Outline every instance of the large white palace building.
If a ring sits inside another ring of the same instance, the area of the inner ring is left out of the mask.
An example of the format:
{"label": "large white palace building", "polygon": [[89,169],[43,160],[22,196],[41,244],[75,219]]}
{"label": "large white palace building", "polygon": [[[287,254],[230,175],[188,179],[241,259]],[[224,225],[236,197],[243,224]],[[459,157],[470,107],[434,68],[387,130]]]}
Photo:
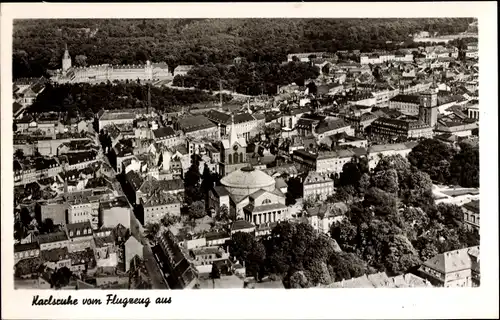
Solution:
{"label": "large white palace building", "polygon": [[86,67],[73,67],[67,46],[62,61],[62,68],[54,71],[51,80],[58,83],[97,83],[116,80],[121,81],[130,80],[128,81],[139,80],[160,80],[173,79],[173,74],[169,71],[167,63],[152,63],[148,60],[146,64],[138,65],[111,65],[107,64],[99,65],[94,65]]}

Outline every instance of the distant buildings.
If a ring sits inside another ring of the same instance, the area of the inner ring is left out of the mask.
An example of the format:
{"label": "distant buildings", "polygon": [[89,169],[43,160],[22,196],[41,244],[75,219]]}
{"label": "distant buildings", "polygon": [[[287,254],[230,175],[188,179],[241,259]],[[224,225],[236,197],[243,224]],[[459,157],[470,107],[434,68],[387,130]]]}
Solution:
{"label": "distant buildings", "polygon": [[148,60],[146,64],[130,65],[112,65],[106,64],[83,67],[76,67],[72,66],[72,61],[67,46],[62,61],[62,69],[53,71],[52,81],[59,83],[97,83],[111,81],[124,81],[128,80],[133,81],[140,80],[144,81],[172,79],[173,77],[166,63],[152,63]]}
{"label": "distant buildings", "polygon": [[195,66],[191,65],[180,65],[176,67],[173,72],[173,77],[178,76],[183,76],[187,75],[187,73]]}
{"label": "distant buildings", "polygon": [[291,62],[294,61],[294,56],[298,61],[305,62],[309,62],[311,58],[321,58],[328,53],[324,52],[312,52],[310,53],[302,53],[288,54],[287,57],[287,62]]}
{"label": "distant buildings", "polygon": [[362,54],[360,57],[360,62],[362,65],[375,64],[380,64],[388,62],[396,61],[403,62],[412,62],[413,60],[413,54],[395,54],[386,53],[382,54]]}
{"label": "distant buildings", "polygon": [[452,204],[460,206],[475,200],[479,200],[480,196],[479,189],[475,188],[449,187],[445,186],[433,185],[433,192],[436,205],[442,203]]}

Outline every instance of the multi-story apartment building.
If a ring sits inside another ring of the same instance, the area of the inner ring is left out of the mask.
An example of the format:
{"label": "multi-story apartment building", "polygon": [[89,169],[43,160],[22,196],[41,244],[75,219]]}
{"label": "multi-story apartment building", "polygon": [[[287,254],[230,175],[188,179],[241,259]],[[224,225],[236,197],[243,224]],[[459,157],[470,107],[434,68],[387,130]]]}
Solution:
{"label": "multi-story apartment building", "polygon": [[206,117],[202,115],[192,115],[179,119],[174,125],[174,129],[182,131],[186,137],[199,138],[205,138],[220,139],[220,131],[217,125],[215,124]]}
{"label": "multi-story apartment building", "polygon": [[180,217],[181,201],[180,197],[176,195],[167,194],[156,192],[155,194],[151,195],[149,199],[148,199],[142,203],[143,218],[143,226],[152,223],[159,222],[166,215],[176,216]]}
{"label": "multi-story apartment building", "polygon": [[263,121],[256,119],[252,114],[245,112],[232,115],[221,111],[215,110],[210,110],[205,116],[220,128],[220,135],[224,136],[228,135],[232,124],[234,122],[233,127],[235,131],[238,138],[244,138],[247,142],[249,138],[259,134],[259,127],[264,124]]}
{"label": "multi-story apartment building", "polygon": [[414,121],[402,120],[382,117],[375,120],[371,125],[371,134],[376,135],[390,137],[420,138],[431,138],[433,135],[433,128],[427,124],[420,121]]}
{"label": "multi-story apartment building", "polygon": [[321,200],[326,200],[326,198],[334,193],[334,184],[333,180],[326,175],[314,171],[310,171],[304,180],[303,185],[303,198],[305,199],[317,197]]}
{"label": "multi-story apartment building", "polygon": [[420,96],[415,94],[411,95],[407,95],[399,94],[389,100],[389,109],[395,109],[406,115],[419,115],[420,100]]}

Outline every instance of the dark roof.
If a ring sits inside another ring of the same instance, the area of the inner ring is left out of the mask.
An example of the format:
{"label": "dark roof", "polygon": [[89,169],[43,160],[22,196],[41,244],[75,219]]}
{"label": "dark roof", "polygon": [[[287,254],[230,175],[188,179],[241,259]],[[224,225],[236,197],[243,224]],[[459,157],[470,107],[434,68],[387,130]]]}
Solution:
{"label": "dark roof", "polygon": [[173,128],[168,126],[167,127],[163,127],[156,130],[153,130],[153,134],[155,139],[167,137],[171,137],[175,136],[175,132]]}
{"label": "dark roof", "polygon": [[338,129],[346,127],[350,127],[349,126],[344,120],[338,119],[339,120],[327,121],[321,122],[316,128],[316,132],[319,134]]}
{"label": "dark roof", "polygon": [[[66,227],[68,233],[69,239],[74,238],[88,236],[92,236],[92,228],[89,220],[85,222],[67,224]],[[77,235],[78,230],[79,231],[81,232]],[[72,236],[71,232],[73,232]]]}
{"label": "dark roof", "polygon": [[16,102],[14,102],[13,105],[13,113],[15,114],[22,109],[23,106],[20,104]]}
{"label": "dark roof", "polygon": [[205,238],[207,241],[211,241],[219,239],[230,238],[230,235],[226,232],[223,231],[219,232],[209,232],[205,234]]}
{"label": "dark roof", "polygon": [[165,191],[169,191],[184,190],[184,184],[183,180],[179,179],[167,180],[157,180],[153,178],[148,178],[142,185],[139,190],[144,193],[149,194],[156,190]]}
{"label": "dark roof", "polygon": [[161,250],[155,250],[159,253],[158,255],[160,260],[163,261],[162,268],[165,273],[168,274],[167,281],[171,289],[183,289],[197,276],[191,265],[182,252],[178,244],[176,243],[175,238],[171,231],[167,230],[160,235],[159,241]]}
{"label": "dark roof", "polygon": [[41,248],[37,242],[30,242],[32,243],[19,244],[15,244],[14,247],[14,252],[20,252],[39,249]]}
{"label": "dark roof", "polygon": [[178,196],[161,192],[156,192],[144,203],[143,207],[154,207],[168,204],[179,203],[181,202],[181,200]]}
{"label": "dark roof", "polygon": [[58,164],[57,160],[53,158],[48,158],[50,159],[44,158],[37,158],[35,161],[35,167],[37,171],[48,169],[52,167],[56,167]]}
{"label": "dark roof", "polygon": [[411,103],[416,104],[420,104],[420,97],[417,95],[406,95],[400,94],[390,99],[390,101],[398,102]]}
{"label": "dark roof", "polygon": [[57,231],[59,232],[54,232],[52,233],[39,235],[38,240],[40,244],[42,244],[56,242],[68,240],[68,238],[65,232],[63,231]]}
{"label": "dark roof", "polygon": [[67,161],[69,165],[72,165],[84,162],[95,160],[97,156],[97,152],[93,150],[89,151],[87,151],[70,153],[66,154],[63,156]]}
{"label": "dark roof", "polygon": [[224,196],[230,195],[229,194],[229,193],[225,187],[223,186],[214,186],[213,190],[219,197]]}
{"label": "dark roof", "polygon": [[300,150],[294,150],[293,155],[296,156],[296,155],[299,156],[312,159],[316,159],[318,156],[318,154],[315,154],[310,152],[303,149],[298,149]]}
{"label": "dark roof", "polygon": [[184,118],[178,120],[178,124],[179,128],[185,132],[192,132],[209,128],[216,127],[216,125],[206,117],[202,115],[196,115],[194,116],[188,116]]}
{"label": "dark roof", "polygon": [[102,205],[103,209],[110,209],[114,207],[130,208],[130,206],[125,196],[120,196],[122,197],[119,197],[109,201],[101,202],[101,207]]}
{"label": "dark roof", "polygon": [[239,230],[251,228],[254,228],[254,225],[251,223],[247,221],[243,220],[238,220],[233,223],[231,227],[232,230]]}
{"label": "dark roof", "polygon": [[480,207],[479,200],[474,200],[470,202],[463,205],[464,208],[467,209],[476,213],[479,213]]}
{"label": "dark roof", "polygon": [[41,251],[41,258],[45,261],[56,262],[65,259],[69,259],[69,255],[68,248],[64,247],[62,248],[56,248],[48,250],[45,250]]}
{"label": "dark roof", "polygon": [[126,175],[126,179],[133,189],[135,191],[139,190],[143,183],[144,183],[144,179],[142,178],[140,174],[135,171],[131,170]]}
{"label": "dark roof", "polygon": [[[211,110],[206,113],[207,118],[215,122],[216,123],[227,125],[231,123],[231,114],[226,113],[216,110]],[[252,121],[256,119],[250,114],[248,113],[236,113],[238,114],[234,114],[234,123],[237,124]]]}

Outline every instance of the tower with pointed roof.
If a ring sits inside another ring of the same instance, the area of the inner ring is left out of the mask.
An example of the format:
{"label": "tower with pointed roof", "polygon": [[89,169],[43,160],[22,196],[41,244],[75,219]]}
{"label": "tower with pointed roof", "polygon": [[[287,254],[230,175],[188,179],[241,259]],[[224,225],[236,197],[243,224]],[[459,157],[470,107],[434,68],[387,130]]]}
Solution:
{"label": "tower with pointed roof", "polygon": [[238,140],[235,126],[234,121],[234,114],[231,114],[231,122],[229,138],[229,142],[230,146],[231,146]]}
{"label": "tower with pointed roof", "polygon": [[220,171],[223,176],[246,165],[246,146],[247,148],[246,139],[238,137],[234,118],[234,114],[231,114],[231,123],[229,129],[228,136],[221,141],[222,146],[221,151],[221,164]]}
{"label": "tower with pointed roof", "polygon": [[71,67],[72,64],[68,49],[66,43],[65,48],[65,50],[64,55],[62,61],[62,67],[63,71],[68,71]]}

